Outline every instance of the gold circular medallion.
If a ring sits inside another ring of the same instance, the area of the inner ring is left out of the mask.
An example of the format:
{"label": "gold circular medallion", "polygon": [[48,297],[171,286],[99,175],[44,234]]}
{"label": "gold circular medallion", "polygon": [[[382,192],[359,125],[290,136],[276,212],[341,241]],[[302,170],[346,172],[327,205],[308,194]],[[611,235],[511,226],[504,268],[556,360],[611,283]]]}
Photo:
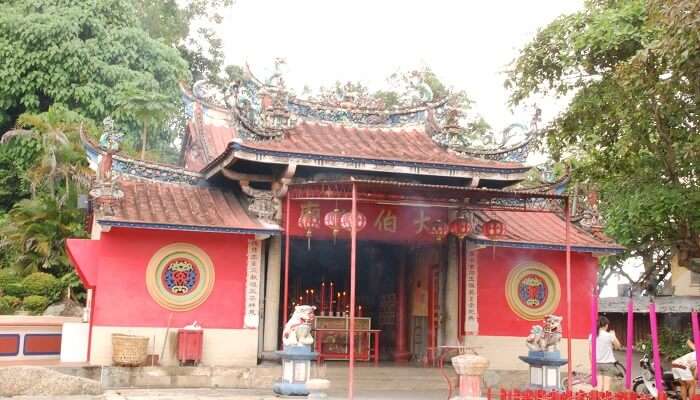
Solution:
{"label": "gold circular medallion", "polygon": [[197,246],[185,243],[175,243],[163,247],[154,254],[149,262],[146,272],[146,283],[148,292],[155,301],[164,308],[174,311],[189,311],[201,305],[211,293],[214,285],[215,275],[213,263],[207,254]]}
{"label": "gold circular medallion", "polygon": [[554,271],[546,265],[535,262],[528,262],[515,267],[508,275],[505,287],[507,301],[511,309],[521,318],[532,321],[539,320],[555,311],[559,304],[561,293],[560,283]]}

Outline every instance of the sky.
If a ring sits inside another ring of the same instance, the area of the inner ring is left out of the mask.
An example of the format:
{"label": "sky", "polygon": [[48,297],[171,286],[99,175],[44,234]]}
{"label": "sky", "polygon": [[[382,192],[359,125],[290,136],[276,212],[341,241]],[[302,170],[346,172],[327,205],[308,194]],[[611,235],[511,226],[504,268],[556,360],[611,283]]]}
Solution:
{"label": "sky", "polygon": [[[287,84],[300,93],[305,85],[315,88],[332,85],[337,81],[362,81],[374,90],[381,88],[391,73],[429,66],[443,82],[458,89],[464,89],[475,102],[475,109],[496,131],[516,122],[529,124],[533,108],[523,107],[513,110],[507,104],[509,92],[503,86],[506,68],[516,57],[519,51],[536,33],[559,15],[574,12],[582,7],[582,0],[532,0],[528,1],[482,0],[423,1],[365,0],[344,1],[332,0],[236,0],[235,4],[224,12],[225,19],[219,30],[224,40],[227,62],[241,65],[247,62],[257,76],[263,78],[271,72],[273,58],[282,57],[287,61]],[[562,107],[562,101],[537,99],[536,103],[542,109],[544,121],[556,115]]]}
{"label": "sky", "polygon": [[[531,107],[523,106],[513,109],[508,105],[509,92],[504,88],[505,72],[521,48],[542,28],[559,16],[577,11],[583,7],[583,1],[575,0],[434,0],[430,1],[358,0],[350,1],[328,0],[236,0],[234,5],[224,11],[224,21],[218,29],[223,39],[227,62],[238,65],[249,64],[254,74],[263,79],[271,74],[274,59],[280,57],[287,61],[285,82],[299,94],[306,85],[312,88],[332,85],[337,81],[361,81],[374,90],[386,87],[386,78],[393,73],[429,66],[446,85],[466,91],[475,102],[474,109],[497,131],[513,123],[529,123],[533,112]],[[558,114],[566,104],[566,99],[538,98],[530,101],[542,109],[542,118],[545,122]],[[602,296],[616,295],[618,278],[612,277]],[[625,268],[633,275],[637,275],[637,269]]]}

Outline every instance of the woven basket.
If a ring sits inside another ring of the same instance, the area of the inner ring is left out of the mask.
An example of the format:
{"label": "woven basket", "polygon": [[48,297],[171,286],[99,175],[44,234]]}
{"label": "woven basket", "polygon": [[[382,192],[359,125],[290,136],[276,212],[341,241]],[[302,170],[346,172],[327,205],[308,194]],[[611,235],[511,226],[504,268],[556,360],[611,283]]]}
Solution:
{"label": "woven basket", "polygon": [[148,353],[147,350],[149,341],[148,337],[137,336],[121,334],[112,334],[112,345],[113,351],[112,360],[116,365],[129,366],[138,366],[144,364],[147,358]]}

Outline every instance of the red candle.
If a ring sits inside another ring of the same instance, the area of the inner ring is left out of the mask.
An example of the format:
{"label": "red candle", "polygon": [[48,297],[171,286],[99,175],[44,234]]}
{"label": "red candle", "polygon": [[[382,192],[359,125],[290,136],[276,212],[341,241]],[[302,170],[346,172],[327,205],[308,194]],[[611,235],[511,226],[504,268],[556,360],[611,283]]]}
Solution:
{"label": "red candle", "polygon": [[314,289],[311,289],[309,290],[310,294],[310,305],[314,305],[315,304],[315,300]]}
{"label": "red candle", "polygon": [[358,309],[357,316],[359,317],[363,317],[363,313],[362,306],[360,305],[358,305]]}
{"label": "red candle", "polygon": [[342,306],[341,298],[342,294],[343,293],[339,292],[337,293],[336,306],[336,312],[340,313],[342,310],[341,306]]}
{"label": "red candle", "polygon": [[306,289],[305,292],[305,304],[310,304],[309,299],[309,289]]}
{"label": "red candle", "polygon": [[321,282],[320,297],[320,315],[325,315],[325,297],[326,293],[325,288],[325,282]]}
{"label": "red candle", "polygon": [[330,288],[329,292],[330,292],[328,304],[329,310],[329,315],[332,315],[334,310],[333,304],[334,298],[334,283],[332,282],[330,282]]}

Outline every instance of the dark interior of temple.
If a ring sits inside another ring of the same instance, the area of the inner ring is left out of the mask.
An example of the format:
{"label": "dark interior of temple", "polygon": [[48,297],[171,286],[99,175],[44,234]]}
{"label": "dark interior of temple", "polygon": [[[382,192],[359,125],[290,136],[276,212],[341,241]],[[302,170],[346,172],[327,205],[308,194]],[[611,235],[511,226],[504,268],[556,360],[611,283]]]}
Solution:
{"label": "dark interior of temple", "polygon": [[[316,306],[317,319],[324,316],[340,316],[349,315],[350,293],[350,240],[311,240],[310,245],[306,238],[292,239],[290,252],[289,291],[289,308],[290,316],[295,304],[310,304]],[[370,241],[358,241],[357,255],[356,302],[356,317],[371,318],[371,329],[381,329],[381,342],[380,355],[383,360],[389,358],[393,350],[395,334],[397,276],[400,262],[405,253],[405,247],[398,244]],[[331,282],[333,299],[332,308],[329,303],[331,294]]]}

